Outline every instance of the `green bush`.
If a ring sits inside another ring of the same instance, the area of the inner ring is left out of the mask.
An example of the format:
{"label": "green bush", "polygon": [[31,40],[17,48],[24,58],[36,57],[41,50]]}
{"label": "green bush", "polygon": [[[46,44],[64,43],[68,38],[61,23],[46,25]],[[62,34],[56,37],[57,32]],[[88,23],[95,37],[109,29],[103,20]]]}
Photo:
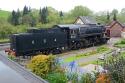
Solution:
{"label": "green bush", "polygon": [[95,83],[95,79],[96,80],[93,74],[93,77],[92,74],[86,73],[88,74],[83,74],[81,78],[79,83]]}
{"label": "green bush", "polygon": [[114,44],[115,47],[121,48],[125,47],[125,39],[123,39],[119,41]]}
{"label": "green bush", "polygon": [[104,68],[109,71],[108,72],[108,73],[111,79],[111,82],[114,83],[125,83],[125,77],[124,79],[125,75],[125,72],[124,74],[125,70],[125,57],[124,57],[121,55],[117,56],[119,57],[111,57],[106,60],[104,64]]}
{"label": "green bush", "polygon": [[39,76],[43,78],[44,76],[45,78],[45,75],[52,71],[52,66],[54,62],[54,57],[50,55],[51,56],[43,55],[36,55],[38,56],[34,56],[32,60],[31,58],[31,60],[27,66],[30,70],[31,69],[32,72]]}
{"label": "green bush", "polygon": [[122,41],[119,43],[124,44],[125,44],[125,39],[122,39],[124,40],[120,40]]}
{"label": "green bush", "polygon": [[50,83],[67,83],[68,81],[66,75],[63,73],[58,72],[55,72],[47,74],[45,80],[46,78],[49,82]]}
{"label": "green bush", "polygon": [[105,46],[100,46],[102,47],[97,48],[97,53],[100,53],[108,50],[110,49]]}
{"label": "green bush", "polygon": [[70,73],[68,72],[67,76],[68,80],[72,83],[78,83],[79,79],[78,78],[78,73],[73,72],[75,73]]}

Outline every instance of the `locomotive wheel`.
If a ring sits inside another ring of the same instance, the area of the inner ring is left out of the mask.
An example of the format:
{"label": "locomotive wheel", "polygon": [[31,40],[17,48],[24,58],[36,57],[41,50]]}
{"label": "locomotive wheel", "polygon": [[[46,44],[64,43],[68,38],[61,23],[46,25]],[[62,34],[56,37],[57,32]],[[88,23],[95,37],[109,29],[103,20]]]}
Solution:
{"label": "locomotive wheel", "polygon": [[76,49],[80,49],[82,46],[83,45],[79,42],[77,43],[76,44]]}
{"label": "locomotive wheel", "polygon": [[50,51],[50,54],[60,54],[61,52],[61,50],[59,49],[54,49]]}
{"label": "locomotive wheel", "polygon": [[83,43],[83,47],[88,47],[89,46],[89,42],[86,38]]}

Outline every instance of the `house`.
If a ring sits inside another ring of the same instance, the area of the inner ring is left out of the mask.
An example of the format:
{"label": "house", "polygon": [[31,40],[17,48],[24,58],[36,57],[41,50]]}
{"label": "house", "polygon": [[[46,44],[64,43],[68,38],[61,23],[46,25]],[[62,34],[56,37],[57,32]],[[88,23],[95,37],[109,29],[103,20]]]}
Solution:
{"label": "house", "polygon": [[122,35],[121,36],[122,32],[124,32],[125,31],[124,27],[119,21],[115,20],[113,20],[113,21],[106,26],[105,25],[107,34],[109,37],[121,37]]}
{"label": "house", "polygon": [[95,21],[92,17],[86,16],[81,16],[77,17],[77,18],[74,23],[75,24],[97,24],[96,19]]}

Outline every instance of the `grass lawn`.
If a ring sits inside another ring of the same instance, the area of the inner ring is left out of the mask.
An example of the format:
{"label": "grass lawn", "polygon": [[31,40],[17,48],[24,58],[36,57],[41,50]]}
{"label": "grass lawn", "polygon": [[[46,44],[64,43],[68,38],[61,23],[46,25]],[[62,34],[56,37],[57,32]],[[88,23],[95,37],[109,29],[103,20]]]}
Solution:
{"label": "grass lawn", "polygon": [[0,18],[5,18],[7,21],[7,19],[10,15],[11,13],[7,11],[1,10],[0,11]]}
{"label": "grass lawn", "polygon": [[75,60],[76,60],[87,57],[91,56],[96,54],[103,53],[109,50],[109,48],[105,46],[101,46],[96,49],[86,53],[80,54],[66,58],[64,61],[65,62],[71,62]]}
{"label": "grass lawn", "polygon": [[125,44],[118,44],[116,45],[115,46],[115,47],[122,48],[124,48],[125,46]]}
{"label": "grass lawn", "polygon": [[79,64],[79,66],[84,66],[90,64],[101,65],[105,62],[101,60],[96,60],[94,61],[88,62]]}
{"label": "grass lawn", "polygon": [[120,48],[124,48],[125,46],[125,39],[121,39],[121,40],[115,43],[114,46]]}
{"label": "grass lawn", "polygon": [[0,39],[0,43],[9,42],[9,39]]}

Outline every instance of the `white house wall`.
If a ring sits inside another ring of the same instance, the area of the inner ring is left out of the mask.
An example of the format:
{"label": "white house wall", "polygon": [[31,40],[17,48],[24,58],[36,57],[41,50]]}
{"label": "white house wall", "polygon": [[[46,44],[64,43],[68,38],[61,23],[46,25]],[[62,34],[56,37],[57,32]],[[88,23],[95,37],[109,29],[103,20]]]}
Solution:
{"label": "white house wall", "polygon": [[77,19],[75,23],[76,24],[84,24],[81,19]]}

